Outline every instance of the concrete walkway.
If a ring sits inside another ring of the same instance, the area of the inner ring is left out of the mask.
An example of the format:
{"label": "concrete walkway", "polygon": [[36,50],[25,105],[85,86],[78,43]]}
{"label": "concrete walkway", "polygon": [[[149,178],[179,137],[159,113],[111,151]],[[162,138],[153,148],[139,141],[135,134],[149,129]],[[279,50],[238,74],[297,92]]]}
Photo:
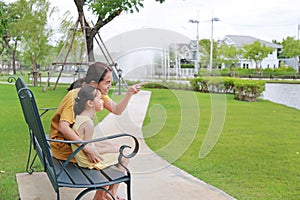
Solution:
{"label": "concrete walkway", "polygon": [[[148,148],[144,141],[142,131],[142,125],[146,114],[151,93],[147,91],[141,91],[140,93],[133,96],[127,108],[121,116],[117,116],[110,114],[100,123],[96,127],[98,133],[96,137],[100,137],[105,134],[114,134],[124,132],[134,135],[139,139],[140,147],[140,151],[135,157],[130,160],[129,168],[132,173],[132,200],[168,200],[170,199],[183,200],[187,199],[192,200],[232,200],[233,198],[224,192],[196,178],[174,166],[164,160]],[[17,178],[21,200],[41,199],[45,200],[55,199],[55,195],[49,181],[44,173],[35,173],[31,176],[24,173],[19,173]],[[74,199],[79,190],[65,188],[61,189],[61,200]],[[119,195],[125,197],[125,186],[121,184],[119,190]],[[91,193],[84,199],[90,199],[93,193]]]}

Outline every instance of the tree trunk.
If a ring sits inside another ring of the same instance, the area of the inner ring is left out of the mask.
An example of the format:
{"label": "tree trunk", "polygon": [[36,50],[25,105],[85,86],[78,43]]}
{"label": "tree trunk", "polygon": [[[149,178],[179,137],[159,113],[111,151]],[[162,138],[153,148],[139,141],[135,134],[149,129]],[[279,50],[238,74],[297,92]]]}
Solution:
{"label": "tree trunk", "polygon": [[13,64],[12,62],[13,66],[13,73],[15,76],[16,72],[16,52],[17,44],[17,40],[14,40],[14,47],[12,51],[12,60]]}
{"label": "tree trunk", "polygon": [[79,18],[83,33],[85,34],[86,50],[88,58],[88,62],[94,62],[95,60],[94,52],[93,50],[94,44],[93,46],[93,41],[96,35],[100,29],[101,28],[112,20],[122,12],[122,10],[117,10],[116,12],[112,13],[110,13],[108,17],[105,19],[104,19],[99,16],[98,17],[97,22],[94,24],[92,25],[95,27],[91,27],[87,22],[85,18],[83,7],[86,0],[74,0],[75,4],[77,8]]}
{"label": "tree trunk", "polygon": [[32,68],[31,75],[32,73],[32,78],[33,86],[37,86],[38,74],[38,72],[36,68],[35,62],[32,61],[32,65],[31,63]]}
{"label": "tree trunk", "polygon": [[93,41],[94,36],[91,36],[91,30],[90,28],[86,26],[86,39],[85,37],[86,41],[87,48],[88,58],[88,62],[94,62],[95,60],[95,58],[93,48],[94,48]]}
{"label": "tree trunk", "polygon": [[258,69],[258,63],[259,62],[255,61],[256,68],[256,72],[260,71]]}

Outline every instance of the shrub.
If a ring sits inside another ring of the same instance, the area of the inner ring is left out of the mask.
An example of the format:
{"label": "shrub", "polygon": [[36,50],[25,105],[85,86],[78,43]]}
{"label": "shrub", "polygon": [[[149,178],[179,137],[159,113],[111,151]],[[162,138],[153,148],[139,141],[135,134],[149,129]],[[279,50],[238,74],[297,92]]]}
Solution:
{"label": "shrub", "polygon": [[234,94],[235,99],[239,100],[248,101],[256,101],[257,99],[261,94],[264,90],[265,85],[265,81],[257,80],[258,81],[249,80],[245,80],[237,78],[223,77],[224,78],[216,77],[198,77],[193,79],[192,80],[191,78],[190,83],[194,91],[204,92],[225,93],[229,93]]}
{"label": "shrub", "polygon": [[168,82],[164,81],[162,82],[150,82],[144,85],[143,87],[146,88],[164,89],[175,89],[188,90],[192,90],[191,86],[187,83],[180,83],[169,81]]}
{"label": "shrub", "polygon": [[234,83],[234,89],[235,91],[234,98],[238,100],[246,101],[250,101],[252,102],[257,100],[257,96],[258,98],[264,90],[265,86],[265,81],[261,81],[257,80],[253,81],[254,80],[250,80],[236,79]]}
{"label": "shrub", "polygon": [[181,64],[181,68],[194,68],[194,65],[192,64]]}

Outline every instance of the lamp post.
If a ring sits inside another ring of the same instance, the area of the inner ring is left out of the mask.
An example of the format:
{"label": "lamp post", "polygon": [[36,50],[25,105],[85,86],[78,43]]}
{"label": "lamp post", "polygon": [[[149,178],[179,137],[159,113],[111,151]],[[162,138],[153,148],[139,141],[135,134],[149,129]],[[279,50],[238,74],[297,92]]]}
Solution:
{"label": "lamp post", "polygon": [[212,73],[213,57],[213,22],[216,21],[220,21],[219,18],[213,17],[211,20],[211,38],[210,53],[210,62],[209,69],[210,73]]}
{"label": "lamp post", "polygon": [[121,84],[122,70],[121,69],[117,69],[118,76],[118,80],[119,88],[118,94],[121,95]]}
{"label": "lamp post", "polygon": [[195,69],[195,73],[198,73],[199,63],[199,33],[198,28],[199,24],[199,20],[195,20],[191,19],[188,21],[191,23],[195,23],[197,24],[197,28],[196,43],[196,54]]}

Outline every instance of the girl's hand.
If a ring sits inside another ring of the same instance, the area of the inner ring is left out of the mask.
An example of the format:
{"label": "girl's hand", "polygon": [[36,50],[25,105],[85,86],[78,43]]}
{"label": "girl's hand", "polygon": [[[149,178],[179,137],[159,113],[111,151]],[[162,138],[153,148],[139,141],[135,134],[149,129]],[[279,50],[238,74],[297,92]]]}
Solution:
{"label": "girl's hand", "polygon": [[87,144],[83,149],[84,152],[89,159],[92,163],[96,163],[100,161],[101,160],[103,160],[100,155],[97,149],[97,148],[90,144]]}

